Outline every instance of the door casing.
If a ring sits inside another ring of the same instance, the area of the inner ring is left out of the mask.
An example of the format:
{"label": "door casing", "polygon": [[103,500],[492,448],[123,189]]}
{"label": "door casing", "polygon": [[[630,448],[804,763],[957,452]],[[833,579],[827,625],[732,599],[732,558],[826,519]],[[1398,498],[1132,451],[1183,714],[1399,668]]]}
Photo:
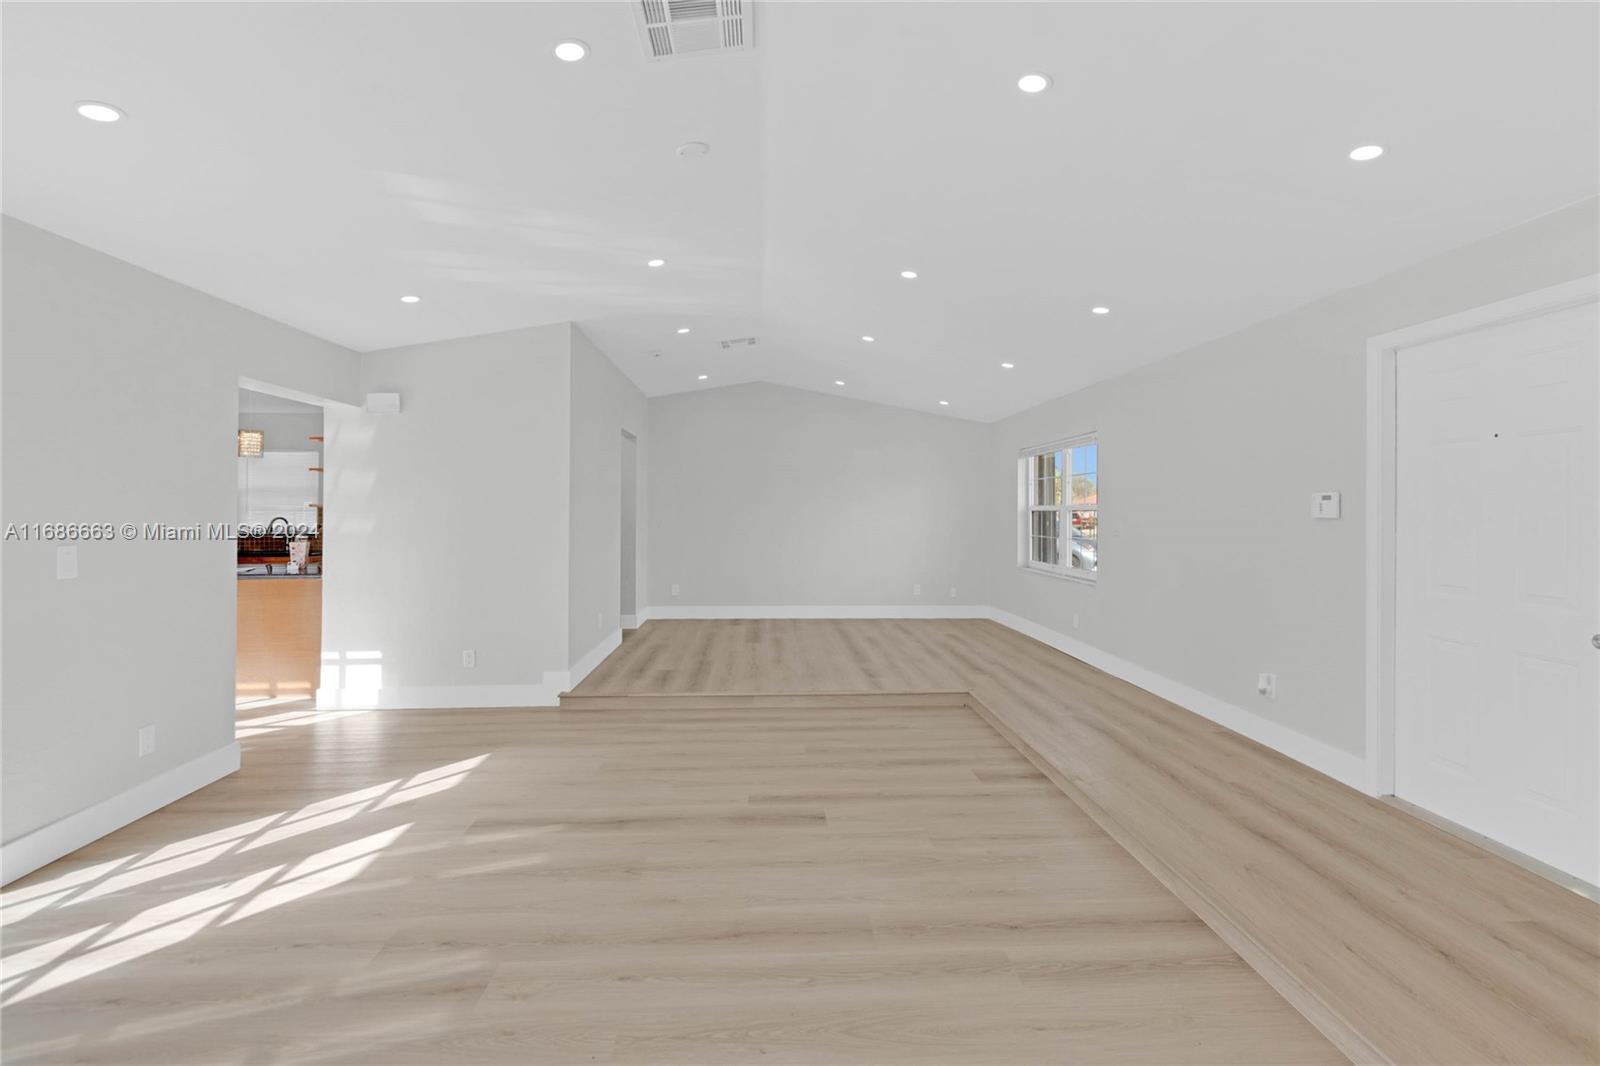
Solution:
{"label": "door casing", "polygon": [[1398,353],[1413,346],[1498,325],[1600,301],[1600,275],[1593,275],[1370,338],[1367,343],[1366,582],[1366,788],[1371,795],[1387,797],[1395,794],[1395,590],[1396,524],[1395,464],[1396,448],[1396,369]]}

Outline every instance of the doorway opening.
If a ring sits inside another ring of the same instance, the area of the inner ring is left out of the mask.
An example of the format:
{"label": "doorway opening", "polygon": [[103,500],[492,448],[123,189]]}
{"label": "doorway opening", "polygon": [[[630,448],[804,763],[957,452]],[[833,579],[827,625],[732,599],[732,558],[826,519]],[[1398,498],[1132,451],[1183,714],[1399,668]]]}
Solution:
{"label": "doorway opening", "polygon": [[237,488],[235,573],[236,589],[236,710],[253,720],[274,709],[310,711],[320,682],[322,629],[324,412],[321,406],[240,387],[238,407]]}

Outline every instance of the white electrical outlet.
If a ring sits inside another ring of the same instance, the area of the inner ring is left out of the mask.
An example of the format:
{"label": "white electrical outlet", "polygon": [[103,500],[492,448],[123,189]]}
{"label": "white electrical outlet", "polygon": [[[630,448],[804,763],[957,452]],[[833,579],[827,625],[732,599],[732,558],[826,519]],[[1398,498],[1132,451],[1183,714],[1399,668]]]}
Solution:
{"label": "white electrical outlet", "polygon": [[604,624],[604,616],[603,611],[597,611],[597,631],[603,630]]}
{"label": "white electrical outlet", "polygon": [[913,588],[913,596],[919,596],[922,594],[922,585],[919,583],[914,583]]}
{"label": "white electrical outlet", "polygon": [[138,757],[144,757],[154,753],[156,746],[155,725],[148,725],[138,729]]}
{"label": "white electrical outlet", "polygon": [[673,583],[670,588],[670,592],[671,596],[676,597],[680,595],[680,585],[676,583]]}
{"label": "white electrical outlet", "polygon": [[462,666],[465,668],[475,668],[476,662],[476,657],[475,650],[462,650]]}
{"label": "white electrical outlet", "polygon": [[950,586],[948,594],[950,598],[956,598],[957,594],[957,590],[955,586]]}
{"label": "white electrical outlet", "polygon": [[1072,626],[1074,630],[1080,629],[1080,617],[1078,613],[1074,612],[1072,615]]}
{"label": "white electrical outlet", "polygon": [[58,546],[56,554],[56,576],[58,580],[71,579],[76,579],[79,573],[78,562],[78,548],[74,545]]}
{"label": "white electrical outlet", "polygon": [[1276,674],[1262,673],[1258,675],[1257,688],[1258,694],[1269,699],[1276,698]]}

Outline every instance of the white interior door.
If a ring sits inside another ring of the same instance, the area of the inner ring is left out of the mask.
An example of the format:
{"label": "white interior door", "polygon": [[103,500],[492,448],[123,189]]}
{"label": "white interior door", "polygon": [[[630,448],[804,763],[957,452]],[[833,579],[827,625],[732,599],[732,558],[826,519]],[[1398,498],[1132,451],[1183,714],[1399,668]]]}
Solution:
{"label": "white interior door", "polygon": [[1590,641],[1600,629],[1600,345],[1596,303],[1587,304],[1400,350],[1396,356],[1395,769],[1396,795],[1588,882],[1600,883],[1600,650]]}

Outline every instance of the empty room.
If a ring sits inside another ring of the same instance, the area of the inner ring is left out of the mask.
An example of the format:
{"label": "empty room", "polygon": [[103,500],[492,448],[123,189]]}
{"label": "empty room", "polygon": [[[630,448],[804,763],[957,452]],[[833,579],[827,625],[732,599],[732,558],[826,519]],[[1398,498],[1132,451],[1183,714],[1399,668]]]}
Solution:
{"label": "empty room", "polygon": [[0,2],[0,529],[0,1059],[6,1064],[1019,1064],[1600,1063],[1600,5],[1592,3],[1139,3],[600,0],[566,3],[54,3]]}

